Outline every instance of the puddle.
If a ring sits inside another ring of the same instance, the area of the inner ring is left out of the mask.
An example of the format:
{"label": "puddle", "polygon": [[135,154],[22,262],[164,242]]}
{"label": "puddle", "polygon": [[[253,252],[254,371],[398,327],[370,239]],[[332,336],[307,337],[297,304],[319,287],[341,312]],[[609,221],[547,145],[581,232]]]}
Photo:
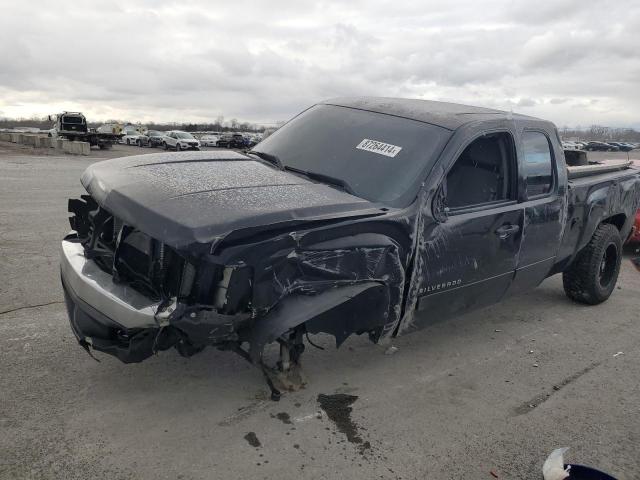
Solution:
{"label": "puddle", "polygon": [[244,437],[244,439],[253,447],[257,447],[255,448],[261,447],[261,443],[258,438],[255,432],[248,432]]}
{"label": "puddle", "polygon": [[362,444],[363,440],[358,433],[358,426],[351,418],[352,409],[351,405],[358,399],[358,396],[338,393],[331,395],[319,394],[317,400],[320,406],[327,416],[336,426],[338,430],[346,435],[348,441],[352,443]]}

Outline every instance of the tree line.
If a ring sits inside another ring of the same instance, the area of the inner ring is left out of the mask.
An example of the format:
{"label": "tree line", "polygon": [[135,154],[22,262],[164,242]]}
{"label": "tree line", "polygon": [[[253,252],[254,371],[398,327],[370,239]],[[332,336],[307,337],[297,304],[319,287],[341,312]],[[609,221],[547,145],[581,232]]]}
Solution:
{"label": "tree line", "polygon": [[598,125],[593,125],[586,128],[575,128],[563,127],[559,129],[562,139],[576,138],[587,141],[605,141],[640,142],[640,131],[629,128],[617,128]]}

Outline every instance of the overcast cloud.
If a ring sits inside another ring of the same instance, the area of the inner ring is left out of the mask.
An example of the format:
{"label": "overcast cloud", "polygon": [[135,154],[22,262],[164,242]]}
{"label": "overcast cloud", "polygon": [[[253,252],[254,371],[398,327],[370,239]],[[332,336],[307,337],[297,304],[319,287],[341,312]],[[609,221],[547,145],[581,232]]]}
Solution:
{"label": "overcast cloud", "polygon": [[317,3],[285,0],[210,2],[203,1],[49,2],[0,0],[0,116],[39,116],[63,110],[82,110],[93,120],[115,118],[136,121],[212,121],[219,115],[244,121],[265,122],[285,120],[310,104],[329,97],[353,95],[397,96],[444,100],[500,108],[547,118],[562,126],[599,124],[640,127],[640,2],[636,0],[480,1],[441,2],[377,0]]}

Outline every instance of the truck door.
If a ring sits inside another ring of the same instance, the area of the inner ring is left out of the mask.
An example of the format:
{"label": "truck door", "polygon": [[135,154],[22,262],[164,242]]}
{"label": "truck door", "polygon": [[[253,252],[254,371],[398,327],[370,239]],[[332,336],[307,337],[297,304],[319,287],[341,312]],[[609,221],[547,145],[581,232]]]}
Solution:
{"label": "truck door", "polygon": [[520,136],[521,144],[520,154],[521,188],[521,205],[524,209],[524,223],[523,238],[514,280],[508,293],[513,294],[523,292],[535,287],[545,278],[553,266],[560,243],[564,224],[565,190],[559,186],[567,184],[565,177],[559,178],[557,172],[566,170],[557,168],[557,160],[563,162],[561,151],[555,152],[551,140],[550,133],[542,129],[529,129],[525,127]]}
{"label": "truck door", "polygon": [[515,143],[512,134],[508,130],[481,134],[466,145],[451,165],[439,188],[433,208],[435,221],[426,220],[424,227],[424,248],[420,249],[421,271],[414,325],[419,326],[497,302],[503,297],[513,277],[522,236],[523,210],[517,202],[517,168]]}

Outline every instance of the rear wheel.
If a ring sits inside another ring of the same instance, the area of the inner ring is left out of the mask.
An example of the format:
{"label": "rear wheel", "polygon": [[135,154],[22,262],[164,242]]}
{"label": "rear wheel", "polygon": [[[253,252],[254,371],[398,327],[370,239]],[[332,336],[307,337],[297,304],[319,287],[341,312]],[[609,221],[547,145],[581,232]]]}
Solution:
{"label": "rear wheel", "polygon": [[622,244],[619,232],[615,226],[608,224],[602,224],[597,229],[590,241],[578,254],[572,265],[563,274],[563,284],[566,295],[573,300],[582,303],[594,305],[601,303],[607,300],[615,287],[620,269],[622,248]]}

